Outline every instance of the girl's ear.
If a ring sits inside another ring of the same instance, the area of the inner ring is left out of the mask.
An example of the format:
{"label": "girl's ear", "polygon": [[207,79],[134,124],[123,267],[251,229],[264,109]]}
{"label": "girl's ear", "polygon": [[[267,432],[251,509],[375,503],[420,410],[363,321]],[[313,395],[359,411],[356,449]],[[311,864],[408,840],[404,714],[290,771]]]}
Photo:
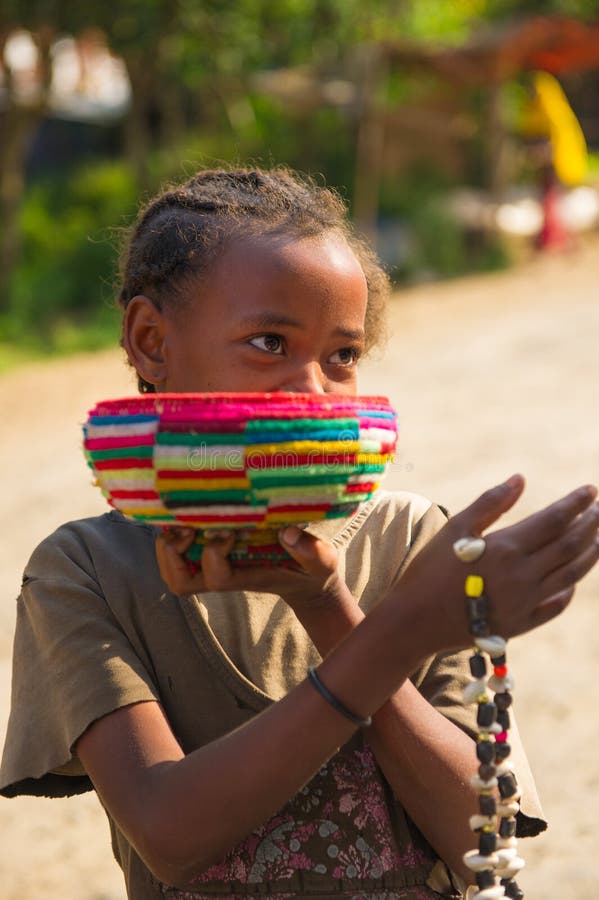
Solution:
{"label": "girl's ear", "polygon": [[167,363],[165,351],[165,338],[166,332],[164,316],[149,298],[143,295],[137,295],[131,299],[126,309],[123,326],[123,344],[130,362],[143,380],[157,387],[167,379]]}

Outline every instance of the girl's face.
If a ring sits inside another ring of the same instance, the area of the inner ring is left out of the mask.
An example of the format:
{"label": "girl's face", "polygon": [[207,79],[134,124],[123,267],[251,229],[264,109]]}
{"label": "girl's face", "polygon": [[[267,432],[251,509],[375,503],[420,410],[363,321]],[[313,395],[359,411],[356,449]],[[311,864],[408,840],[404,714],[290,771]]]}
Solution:
{"label": "girl's face", "polygon": [[[230,247],[207,278],[198,281],[197,297],[189,296],[182,309],[158,314],[153,306],[135,311],[132,304],[143,305],[144,298],[132,299],[126,329],[127,347],[139,372],[160,391],[177,392],[241,391],[271,392],[278,391],[357,394],[357,363],[364,350],[367,285],[361,266],[343,238],[332,233],[323,237],[300,239],[249,238]],[[150,360],[145,366],[136,347]]]}

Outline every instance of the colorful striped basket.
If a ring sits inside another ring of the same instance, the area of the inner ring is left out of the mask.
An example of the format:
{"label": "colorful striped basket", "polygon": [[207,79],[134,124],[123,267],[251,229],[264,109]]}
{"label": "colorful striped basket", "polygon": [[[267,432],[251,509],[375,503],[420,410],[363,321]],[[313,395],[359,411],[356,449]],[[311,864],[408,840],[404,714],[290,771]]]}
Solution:
{"label": "colorful striped basket", "polygon": [[231,557],[240,564],[279,563],[288,558],[277,539],[277,529],[289,523],[305,524],[324,519],[349,516],[375,492],[397,443],[396,415],[386,398],[284,393],[216,393],[212,394],[153,394],[101,402],[92,409],[84,428],[84,453],[97,483],[110,504],[130,518],[155,525],[186,525],[198,530],[198,536],[187,557],[198,563],[210,529],[237,529],[239,533]]}

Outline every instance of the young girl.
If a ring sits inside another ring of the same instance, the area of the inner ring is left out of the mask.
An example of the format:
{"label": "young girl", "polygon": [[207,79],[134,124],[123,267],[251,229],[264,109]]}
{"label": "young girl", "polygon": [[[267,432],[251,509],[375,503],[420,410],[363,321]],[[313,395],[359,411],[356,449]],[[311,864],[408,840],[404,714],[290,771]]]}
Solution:
{"label": "young girl", "polygon": [[[514,475],[447,522],[441,510],[416,495],[381,493],[346,521],[283,529],[279,539],[297,564],[295,569],[234,570],[227,560],[232,536],[218,533],[205,551],[200,574],[192,575],[181,558],[194,536],[184,529],[160,537],[159,530],[126,519],[116,512],[62,526],[36,549],[24,573],[15,642],[13,700],[0,782],[4,794],[68,795],[95,788],[109,818],[114,849],[132,900],[266,897],[372,898],[391,900],[459,896],[458,883],[472,880],[461,855],[474,844],[467,817],[477,808],[468,780],[476,770],[471,707],[463,707],[460,688],[468,679],[469,633],[464,601],[464,573],[474,570],[485,578],[494,632],[509,637],[529,630],[562,612],[578,580],[598,561],[596,489],[584,486],[524,521],[489,534],[481,561],[466,568],[451,549],[457,538],[480,535],[518,500],[524,479]],[[144,392],[269,391],[357,393],[357,362],[380,339],[387,281],[371,252],[351,234],[341,202],[330,192],[284,170],[202,171],[187,183],[156,198],[141,212],[124,259],[120,300],[124,310],[123,343]],[[512,753],[522,793],[519,834],[534,834],[545,828],[517,733],[511,732]],[[316,666],[320,686],[306,674]]]}

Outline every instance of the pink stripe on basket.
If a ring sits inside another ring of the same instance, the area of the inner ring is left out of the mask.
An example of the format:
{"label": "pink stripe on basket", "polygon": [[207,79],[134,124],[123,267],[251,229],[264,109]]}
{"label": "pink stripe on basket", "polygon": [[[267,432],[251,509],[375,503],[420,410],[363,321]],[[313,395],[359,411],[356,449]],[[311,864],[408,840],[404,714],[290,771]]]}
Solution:
{"label": "pink stripe on basket", "polygon": [[149,446],[155,444],[155,435],[152,433],[147,435],[120,436],[101,438],[87,438],[84,442],[84,446],[90,451],[94,450],[115,449],[136,446]]}

